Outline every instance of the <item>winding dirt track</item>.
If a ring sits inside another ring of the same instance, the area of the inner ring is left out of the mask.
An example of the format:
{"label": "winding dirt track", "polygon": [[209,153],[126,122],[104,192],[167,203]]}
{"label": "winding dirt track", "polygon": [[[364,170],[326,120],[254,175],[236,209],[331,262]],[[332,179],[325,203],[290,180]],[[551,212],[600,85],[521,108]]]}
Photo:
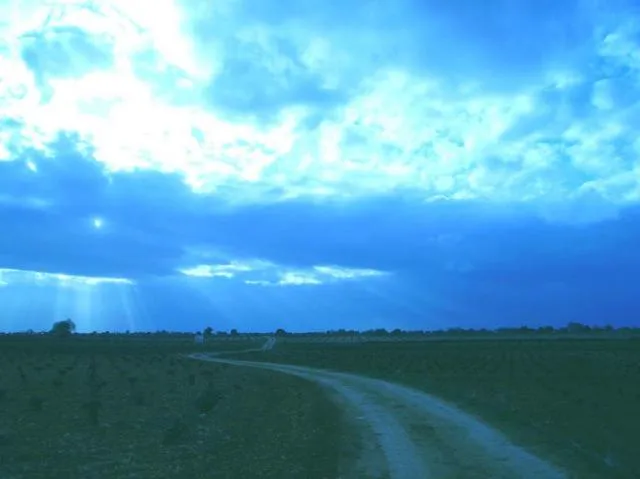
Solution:
{"label": "winding dirt track", "polygon": [[[385,381],[349,374],[299,366],[222,358],[217,354],[196,353],[188,356],[193,359],[264,369],[297,376],[317,383],[325,387],[331,396],[347,409],[365,448],[358,463],[350,473],[355,477],[403,479],[475,478],[551,479],[568,477],[564,472],[512,443],[503,435],[472,416],[426,393]],[[269,350],[275,345],[275,338],[270,338],[261,349],[251,351]]]}

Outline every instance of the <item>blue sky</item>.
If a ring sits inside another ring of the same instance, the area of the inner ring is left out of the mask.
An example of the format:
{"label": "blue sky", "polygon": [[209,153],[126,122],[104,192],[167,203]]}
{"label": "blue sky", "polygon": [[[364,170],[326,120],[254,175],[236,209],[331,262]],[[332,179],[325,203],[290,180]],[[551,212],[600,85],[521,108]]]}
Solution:
{"label": "blue sky", "polygon": [[294,331],[340,328],[430,328],[560,324],[575,320],[591,324],[637,325],[640,302],[637,279],[640,268],[640,139],[640,19],[635,1],[488,0],[483,2],[421,0],[317,1],[272,0],[51,2],[6,0],[0,6],[0,328],[4,330],[45,329],[55,320],[73,317],[81,330],[230,329],[266,331],[281,327]]}

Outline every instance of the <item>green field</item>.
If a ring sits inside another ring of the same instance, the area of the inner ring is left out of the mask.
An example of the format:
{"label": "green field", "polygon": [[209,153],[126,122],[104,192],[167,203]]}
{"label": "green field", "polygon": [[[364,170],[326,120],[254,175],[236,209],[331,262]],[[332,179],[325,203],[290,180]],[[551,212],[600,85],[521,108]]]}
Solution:
{"label": "green field", "polygon": [[26,335],[0,338],[0,475],[1,479],[62,478],[149,478],[212,477],[335,478],[357,445],[345,426],[348,421],[318,386],[297,378],[271,372],[184,359],[181,354],[198,350],[226,351],[225,357],[289,363],[358,373],[402,383],[435,394],[475,414],[533,452],[575,472],[574,478],[640,478],[640,457],[636,452],[640,439],[640,340],[435,340],[415,342],[311,342],[281,338],[273,351],[238,354],[234,352],[261,346],[265,337],[226,338],[195,346],[190,337],[142,338],[77,336],[65,339]]}
{"label": "green field", "polygon": [[[237,368],[180,358],[176,353],[198,349],[190,341],[101,340],[76,336],[65,341],[38,337],[0,339],[0,475],[1,479],[98,478],[285,478],[289,477],[334,478],[338,476],[343,435],[341,412],[315,385],[293,377],[246,368]],[[205,349],[236,350],[259,345],[261,341],[218,341]]]}
{"label": "green field", "polygon": [[266,353],[236,355],[238,359],[264,360],[355,372],[404,384],[435,394],[475,414],[504,432],[516,442],[576,473],[577,478],[602,477],[640,477],[640,455],[637,448],[640,443],[640,340],[454,340],[411,342],[380,342],[353,344],[345,343],[288,341],[282,338],[274,350]]}

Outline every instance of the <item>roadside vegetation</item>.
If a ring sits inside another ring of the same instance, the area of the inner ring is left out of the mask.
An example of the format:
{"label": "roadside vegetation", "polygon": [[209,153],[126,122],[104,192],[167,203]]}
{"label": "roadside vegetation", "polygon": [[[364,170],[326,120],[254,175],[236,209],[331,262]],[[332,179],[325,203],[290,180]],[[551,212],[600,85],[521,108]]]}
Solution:
{"label": "roadside vegetation", "polygon": [[260,345],[264,339],[217,340],[195,347],[192,335],[129,337],[125,335],[73,335],[65,326],[55,328],[50,335],[5,335],[0,338],[0,475],[3,479],[102,478],[280,478],[294,477],[335,478],[338,474],[342,422],[340,410],[326,398],[318,386],[294,377],[246,368],[238,368],[180,358],[178,353],[197,350],[237,350]]}
{"label": "roadside vegetation", "polygon": [[640,457],[636,452],[640,440],[640,339],[618,335],[616,339],[605,339],[589,334],[581,338],[559,337],[542,339],[534,337],[517,339],[465,338],[443,335],[416,340],[415,336],[401,334],[378,336],[363,342],[361,337],[337,334],[281,337],[275,349],[266,353],[237,354],[236,358],[296,364],[357,373],[408,385],[441,397],[476,415],[505,433],[517,443],[575,473],[578,478],[640,477]]}

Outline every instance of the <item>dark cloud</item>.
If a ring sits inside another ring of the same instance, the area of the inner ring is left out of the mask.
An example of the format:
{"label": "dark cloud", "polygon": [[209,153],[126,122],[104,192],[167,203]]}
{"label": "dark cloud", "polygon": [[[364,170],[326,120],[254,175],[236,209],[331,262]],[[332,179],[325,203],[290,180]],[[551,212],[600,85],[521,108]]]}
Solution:
{"label": "dark cloud", "polygon": [[[620,19],[619,14],[630,10],[626,2],[605,5],[583,0],[560,2],[549,0],[528,0],[515,3],[505,0],[493,0],[473,3],[463,0],[445,2],[434,0],[364,1],[329,1],[325,2],[267,1],[257,4],[247,0],[199,8],[192,2],[184,5],[193,15],[190,23],[196,38],[205,50],[215,39],[232,37],[238,29],[259,26],[273,32],[288,32],[297,43],[298,55],[314,38],[323,38],[331,43],[336,52],[349,52],[349,64],[337,63],[342,85],[355,86],[379,68],[396,68],[441,79],[451,86],[452,82],[468,84],[473,81],[487,91],[507,91],[535,84],[550,70],[566,70],[592,68],[598,33],[607,32]],[[262,76],[255,66],[259,58],[251,60],[251,65],[229,56],[229,71],[239,68],[238,60],[247,74],[254,70],[253,90]],[[273,83],[270,77],[265,76],[265,88]],[[285,98],[298,89],[294,87],[285,93]],[[240,60],[247,50],[241,49]]]}
{"label": "dark cloud", "polygon": [[113,43],[108,37],[96,35],[74,26],[58,26],[28,33],[22,35],[22,57],[25,62],[37,75],[57,77],[74,77],[81,76],[95,69],[107,68],[112,65],[114,60]]}
{"label": "dark cloud", "polygon": [[[346,92],[322,86],[323,79],[316,73],[310,72],[300,61],[300,52],[287,40],[277,39],[272,42],[273,53],[257,43],[229,39],[225,44],[225,60],[223,69],[208,86],[204,95],[211,106],[232,116],[239,115],[254,117],[264,121],[270,119],[281,110],[288,107],[301,105],[321,110],[329,109],[344,102],[347,98]],[[281,68],[273,67],[284,62],[288,65]],[[275,60],[274,55],[283,57]]]}
{"label": "dark cloud", "polygon": [[[274,299],[291,291],[326,301],[326,312],[352,311],[356,318],[397,312],[401,317],[471,325],[484,321],[491,315],[545,322],[545,317],[561,322],[568,314],[601,319],[605,313],[625,317],[622,305],[638,306],[633,286],[640,264],[636,249],[640,241],[640,212],[636,209],[623,210],[618,217],[596,223],[572,224],[547,222],[523,206],[473,202],[420,202],[415,193],[345,201],[292,200],[278,203],[230,207],[222,197],[194,195],[179,176],[147,171],[108,174],[98,162],[78,151],[77,137],[63,136],[47,148],[54,153],[51,158],[40,157],[35,151],[26,151],[14,162],[0,162],[0,223],[4,226],[0,241],[0,267],[78,275],[134,278],[148,285],[156,278],[174,276],[176,269],[207,261],[192,251],[215,252],[220,261],[255,257],[296,269],[322,265],[377,269],[393,272],[391,279],[372,287],[367,281],[316,287],[285,287],[261,288],[222,278],[201,281],[215,292],[221,316],[232,316],[231,300],[242,294]],[[91,222],[94,217],[104,218],[104,228],[96,231]],[[37,165],[37,173],[28,169],[27,160]],[[225,288],[230,289],[226,301],[219,296]],[[258,314],[249,306],[242,315]],[[167,294],[160,304],[170,307]],[[161,286],[146,286],[148,292]]]}
{"label": "dark cloud", "polygon": [[[179,177],[150,171],[108,175],[101,164],[78,151],[76,139],[72,136],[61,135],[56,142],[48,147],[55,153],[49,158],[38,152],[26,150],[14,161],[0,163],[0,189],[3,193],[0,203],[0,219],[7,234],[0,236],[0,255],[2,267],[78,275],[127,277],[171,273],[182,255],[183,231],[179,226],[182,222],[199,216],[199,198],[191,193]],[[104,229],[93,228],[93,218],[103,218]],[[28,168],[28,160],[36,166],[36,173]]]}
{"label": "dark cloud", "polygon": [[94,71],[109,68],[114,62],[114,48],[112,39],[106,36],[93,34],[75,26],[55,26],[32,31],[24,34],[20,37],[22,49],[22,59],[32,72],[45,101],[51,98],[52,92],[48,82],[53,78],[69,78],[80,77]]}
{"label": "dark cloud", "polygon": [[[110,259],[101,263],[113,265],[112,251],[123,258],[120,262],[139,264],[130,271],[107,266],[104,272],[127,277],[134,271],[144,271],[143,265],[157,263],[148,273],[170,272],[163,264],[179,266],[183,249],[197,245],[208,245],[235,258],[261,258],[294,267],[333,264],[357,268],[371,268],[408,273],[415,271],[445,271],[453,261],[472,263],[474,271],[531,272],[549,271],[549,262],[555,263],[554,274],[570,275],[570,271],[603,271],[607,268],[623,272],[639,263],[630,247],[640,240],[640,222],[632,209],[619,218],[597,223],[572,225],[545,222],[522,206],[474,202],[421,202],[415,192],[345,201],[331,200],[296,200],[231,207],[221,197],[195,195],[179,176],[147,171],[107,174],[101,164],[79,152],[72,136],[62,136],[48,148],[56,153],[53,158],[38,158],[35,151],[26,151],[18,161],[0,163],[0,183],[5,199],[1,210],[4,220],[20,238],[4,238],[4,250],[10,247],[20,250],[30,243],[57,246],[55,258],[60,258],[67,244],[71,255],[88,254],[91,250]],[[92,229],[91,220],[94,216],[105,220],[104,230]],[[27,158],[37,166],[35,173],[27,168]],[[150,248],[147,255],[140,255],[143,248]],[[47,247],[43,247],[39,256],[45,256]],[[34,250],[23,256],[34,258]]]}

